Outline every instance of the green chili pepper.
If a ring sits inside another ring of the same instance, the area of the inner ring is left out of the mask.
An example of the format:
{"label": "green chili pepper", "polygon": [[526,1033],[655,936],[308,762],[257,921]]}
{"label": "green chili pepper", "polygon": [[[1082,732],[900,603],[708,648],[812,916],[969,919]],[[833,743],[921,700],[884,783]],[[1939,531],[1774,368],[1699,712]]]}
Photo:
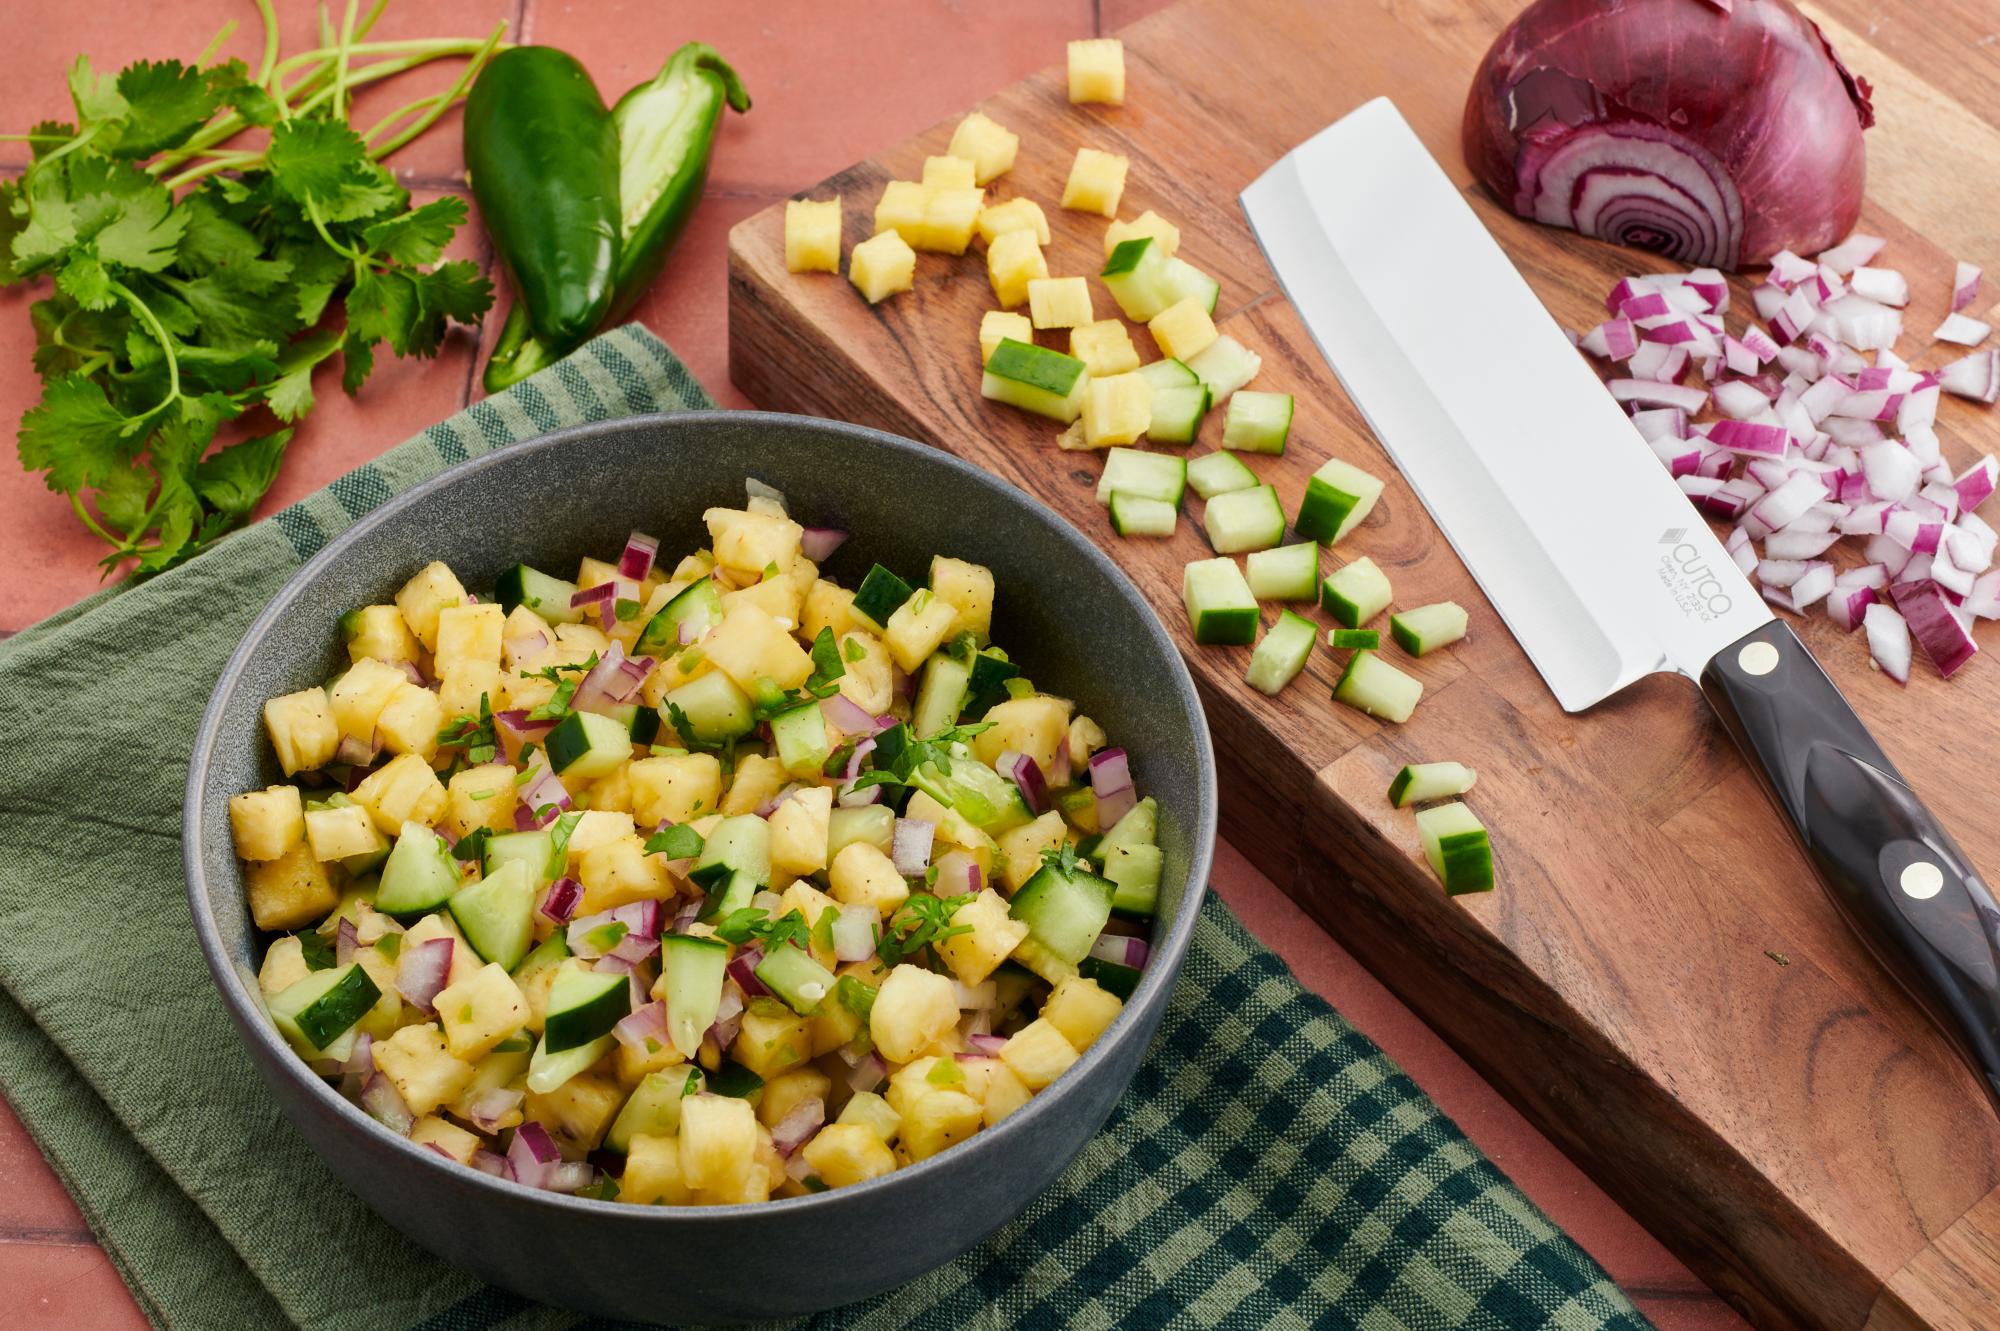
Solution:
{"label": "green chili pepper", "polygon": [[[707,43],[689,42],[675,52],[656,77],[627,91],[610,114],[618,144],[618,189],[621,207],[618,257],[605,319],[615,319],[629,310],[654,281],[700,200],[724,108],[747,112],[751,102],[734,69]],[[550,336],[517,304],[509,315],[485,373],[486,390],[495,392],[554,362],[578,345],[597,325],[572,338]]]}
{"label": "green chili pepper", "polygon": [[620,245],[619,150],[616,128],[587,72],[571,55],[551,47],[527,46],[508,50],[490,61],[470,89],[465,112],[465,156],[473,190],[486,226],[513,279],[518,298],[510,324],[516,319],[552,344],[573,345],[588,337],[604,319],[611,305]]}

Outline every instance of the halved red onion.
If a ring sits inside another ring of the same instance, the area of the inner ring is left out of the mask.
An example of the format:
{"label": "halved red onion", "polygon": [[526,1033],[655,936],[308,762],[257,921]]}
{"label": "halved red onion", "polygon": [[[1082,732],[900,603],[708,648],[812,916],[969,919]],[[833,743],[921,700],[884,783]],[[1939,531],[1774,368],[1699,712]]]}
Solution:
{"label": "halved red onion", "polygon": [[618,563],[620,575],[636,582],[643,581],[652,571],[659,547],[658,539],[646,533],[634,531],[629,536]]}
{"label": "halved red onion", "polygon": [[612,1033],[636,1058],[644,1059],[666,1047],[669,1042],[666,1004],[656,1000],[634,1009],[616,1023]]}
{"label": "halved red onion", "polygon": [[1927,580],[1896,583],[1889,591],[1895,606],[1907,623],[1911,634],[1943,675],[1948,678],[1967,663],[1979,650],[1976,643],[1952,606],[1945,601],[1936,583]]}
{"label": "halved red onion", "polygon": [[358,1100],[362,1108],[379,1123],[400,1135],[408,1135],[415,1119],[396,1087],[387,1077],[377,1071],[369,1075],[359,1093]]}
{"label": "halved red onion", "polygon": [[771,1129],[772,1142],[781,1157],[788,1159],[811,1139],[826,1121],[824,1100],[818,1096],[809,1096],[795,1104]]}
{"label": "halved red onion", "polygon": [[881,918],[878,909],[870,904],[841,904],[830,930],[836,958],[842,962],[864,961],[874,956],[881,930]]}
{"label": "halved red onion", "polygon": [[892,835],[891,858],[898,872],[907,877],[921,876],[929,868],[936,829],[935,823],[927,820],[904,818],[897,818]]}
{"label": "halved red onion", "polygon": [[559,925],[566,924],[572,919],[583,895],[583,888],[578,880],[564,875],[552,883],[543,897],[538,909],[544,917]]}
{"label": "halved red onion", "polygon": [[453,939],[446,937],[427,940],[415,946],[404,945],[399,955],[396,987],[402,998],[426,1013],[433,1012],[436,994],[446,986],[453,958],[455,944]]}
{"label": "halved red onion", "polygon": [[837,529],[821,527],[805,527],[801,539],[801,552],[815,564],[824,563],[848,538],[848,533]]}
{"label": "halved red onion", "polygon": [[1978,266],[1959,260],[1956,265],[1951,309],[1955,313],[1971,306],[1978,298],[1983,270]]}
{"label": "halved red onion", "polygon": [[515,1182],[535,1189],[549,1189],[556,1167],[562,1163],[561,1153],[542,1123],[530,1120],[516,1128],[506,1156],[509,1174]]}

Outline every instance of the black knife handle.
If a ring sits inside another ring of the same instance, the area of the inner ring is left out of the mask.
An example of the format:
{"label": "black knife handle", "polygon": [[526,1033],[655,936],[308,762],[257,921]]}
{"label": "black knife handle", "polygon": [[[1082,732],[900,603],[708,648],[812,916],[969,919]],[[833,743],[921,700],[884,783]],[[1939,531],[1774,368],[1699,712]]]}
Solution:
{"label": "black knife handle", "polygon": [[1849,925],[1952,1039],[2000,1111],[2000,909],[1991,890],[1886,756],[1840,692],[1788,625],[1775,619],[1717,654],[1700,676],[1702,692],[1759,774]]}

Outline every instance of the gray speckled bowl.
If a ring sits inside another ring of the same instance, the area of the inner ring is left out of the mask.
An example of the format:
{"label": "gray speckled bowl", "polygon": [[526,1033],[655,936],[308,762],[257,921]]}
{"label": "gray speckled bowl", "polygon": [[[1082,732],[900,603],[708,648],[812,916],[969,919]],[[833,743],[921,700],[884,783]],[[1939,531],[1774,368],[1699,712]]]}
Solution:
{"label": "gray speckled bowl", "polygon": [[[339,537],[298,573],[254,623],[220,677],[194,747],[185,807],[184,850],[193,920],[222,997],[279,1104],[342,1181],[408,1236],[480,1277],[538,1300],[634,1321],[728,1321],[807,1313],[872,1295],[956,1257],[1022,1210],[1099,1130],[1157,1030],[1189,941],[1209,867],[1216,816],[1213,758],[1203,714],[1187,671],[1148,605],[1109,560],[1037,500],[939,451],[861,427],[787,415],[717,412],[628,419],[570,429],[471,461],[389,502]],[[610,554],[635,527],[655,533],[669,552],[706,543],[699,514],[710,505],[741,506],[746,473],[781,488],[802,520],[853,532],[827,568],[850,587],[873,561],[921,577],[934,550],[991,565],[999,581],[994,633],[1042,687],[1072,697],[1131,753],[1137,783],[1160,802],[1165,871],[1152,963],[1126,1011],[1075,1067],[1000,1126],[917,1165],[855,1187],[754,1206],[638,1208],[529,1190],[450,1163],[383,1128],[310,1072],[269,1025],[254,978],[259,954],[227,825],[227,798],[281,778],[261,729],[261,702],[327,677],[343,660],[334,629],[344,609],[386,600],[417,567],[442,558],[479,590],[514,561],[566,569],[585,553]]]}

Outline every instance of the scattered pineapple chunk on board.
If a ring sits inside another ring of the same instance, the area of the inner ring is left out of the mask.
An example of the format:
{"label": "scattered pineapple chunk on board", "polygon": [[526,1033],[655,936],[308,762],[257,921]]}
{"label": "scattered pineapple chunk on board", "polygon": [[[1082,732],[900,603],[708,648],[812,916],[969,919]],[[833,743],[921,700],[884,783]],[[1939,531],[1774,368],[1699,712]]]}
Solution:
{"label": "scattered pineapple chunk on board", "polygon": [[792,272],[821,272],[838,273],[841,242],[841,200],[837,197],[827,201],[793,200],[787,201],[785,225],[785,250],[787,269]]}
{"label": "scattered pineapple chunk on board", "polygon": [[1067,84],[1069,101],[1074,104],[1122,105],[1125,98],[1125,66],[1122,42],[1114,37],[1070,41],[1067,47]]}
{"label": "scattered pineapple chunk on board", "polygon": [[1066,183],[1061,203],[1063,208],[1092,213],[1115,219],[1126,181],[1130,160],[1122,156],[1087,147],[1078,150]]}
{"label": "scattered pineapple chunk on board", "polygon": [[973,162],[975,183],[983,186],[1012,168],[1019,148],[1019,137],[982,113],[974,112],[965,117],[955,129],[947,151],[953,156]]}
{"label": "scattered pineapple chunk on board", "polygon": [[849,253],[849,278],[870,304],[878,304],[889,296],[913,289],[916,253],[898,231],[888,230],[858,244]]}

